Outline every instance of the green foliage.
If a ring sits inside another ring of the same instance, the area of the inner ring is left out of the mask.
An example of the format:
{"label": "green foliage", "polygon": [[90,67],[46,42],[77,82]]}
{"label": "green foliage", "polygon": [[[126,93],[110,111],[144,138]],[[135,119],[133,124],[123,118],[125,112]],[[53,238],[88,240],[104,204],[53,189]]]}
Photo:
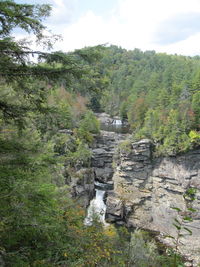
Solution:
{"label": "green foliage", "polygon": [[129,250],[129,266],[133,265],[134,266],[140,266],[138,267],[146,266],[158,266],[158,263],[156,263],[156,258],[158,258],[157,249],[155,242],[152,241],[148,242],[144,239],[144,235],[143,234],[140,230],[136,230],[135,232],[131,234],[131,238]]}
{"label": "green foliage", "polygon": [[[149,266],[158,267],[162,266],[164,267],[173,266],[173,254],[166,253],[166,250],[161,256],[158,252],[159,246],[151,236],[149,233],[141,230],[136,229],[132,234],[131,232],[131,237],[128,249],[127,262],[126,266],[147,267],[145,266],[151,267]],[[176,266],[183,266],[178,264],[181,264],[181,260],[180,260]]]}
{"label": "green foliage", "polygon": [[[25,127],[27,117],[29,112],[46,114],[44,113],[48,113],[48,121],[53,118],[49,114],[49,108],[47,104],[47,100],[49,96],[50,91],[56,84],[68,89],[74,79],[80,79],[85,70],[80,62],[81,57],[81,53],[77,54],[73,53],[66,54],[61,52],[47,53],[36,51],[32,51],[28,48],[29,43],[25,41],[17,41],[9,35],[15,27],[19,27],[26,32],[34,34],[39,42],[43,42],[50,48],[55,39],[51,36],[46,38],[43,34],[45,27],[42,23],[43,19],[49,15],[51,8],[47,5],[18,4],[13,1],[1,1],[0,6],[1,21],[0,22],[0,74],[1,78],[0,83],[0,111],[4,119],[8,122],[13,122],[21,128]],[[56,123],[61,124],[61,119],[63,122],[63,127],[71,126],[69,121],[70,113],[68,103],[61,102],[56,108],[51,107],[51,113],[55,113],[57,119]],[[33,55],[42,63],[38,64],[31,62]],[[87,53],[84,53],[84,60],[87,61]],[[68,119],[66,118],[68,112]],[[88,54],[88,60],[90,59]]]}
{"label": "green foliage", "polygon": [[88,111],[85,115],[83,120],[80,123],[80,128],[83,128],[85,130],[87,129],[90,133],[97,134],[99,133],[100,129],[99,121],[97,119],[92,111]]}
{"label": "green foliage", "polygon": [[35,258],[39,257],[40,252],[37,248],[41,248],[41,255],[45,250],[44,245],[48,243],[49,237],[57,239],[56,232],[52,232],[52,226],[56,223],[57,219],[55,215],[56,201],[55,196],[56,194],[55,187],[51,182],[52,174],[55,173],[55,167],[56,163],[54,157],[53,149],[51,144],[45,144],[41,143],[40,138],[37,132],[32,130],[23,133],[21,136],[17,137],[16,133],[7,133],[5,137],[1,137],[1,153],[0,157],[1,163],[1,173],[0,178],[1,196],[0,200],[1,208],[1,229],[0,233],[2,242],[1,244],[5,251],[5,259],[8,265],[11,266],[16,263],[23,264],[28,263]]}
{"label": "green foliage", "polygon": [[197,126],[198,131],[200,128],[200,91],[196,92],[195,92],[192,99],[192,108],[194,112],[195,116],[195,123]]}
{"label": "green foliage", "polygon": [[180,257],[179,254],[179,249],[182,243],[181,240],[184,236],[185,238],[189,235],[192,235],[192,230],[190,229],[190,225],[186,224],[193,221],[193,215],[196,211],[192,206],[193,201],[196,199],[196,194],[197,190],[193,187],[189,187],[183,195],[185,202],[185,209],[181,209],[177,207],[172,207],[172,209],[176,211],[177,215],[174,219],[172,224],[175,228],[176,230],[176,234],[174,235],[166,235],[166,237],[171,239],[173,242],[174,247],[173,248],[173,254],[172,252],[173,260],[173,267],[179,266]]}
{"label": "green foliage", "polygon": [[184,152],[198,145],[191,141],[189,135],[190,131],[199,131],[199,117],[200,119],[199,108],[200,104],[199,99],[199,70],[200,62],[199,58],[195,58],[162,54],[158,54],[153,51],[149,51],[143,52],[138,49],[132,51],[128,51],[111,45],[104,50],[103,57],[98,64],[101,69],[102,76],[107,78],[108,81],[102,92],[101,102],[101,108],[112,115],[120,115],[122,119],[127,117],[135,139],[144,138],[151,138],[156,144],[156,150],[158,154],[167,154],[172,155]]}
{"label": "green foliage", "polygon": [[77,134],[78,138],[87,142],[88,143],[92,143],[94,138],[93,139],[93,134],[98,134],[100,131],[100,126],[99,122],[92,111],[87,111],[83,118],[80,122],[79,129],[78,127]]}
{"label": "green foliage", "polygon": [[119,146],[119,149],[123,152],[124,152],[128,153],[132,151],[132,145],[131,140],[127,139],[127,140],[122,141]]}
{"label": "green foliage", "polygon": [[14,28],[18,26],[19,27],[28,32],[32,32],[38,37],[42,36],[42,32],[45,28],[44,26],[41,22],[44,18],[49,16],[50,15],[50,11],[51,9],[49,5],[38,5],[22,4],[18,4],[11,0],[12,1],[9,0],[5,1],[1,1],[0,6],[1,14],[0,31],[0,35],[5,36],[9,35],[13,29]]}
{"label": "green foliage", "polygon": [[127,119],[127,115],[128,109],[127,104],[124,100],[124,103],[123,101],[120,107],[120,117],[122,120],[122,121],[126,119]]}
{"label": "green foliage", "polygon": [[[63,264],[70,266],[85,266],[95,237],[96,227],[90,235],[83,224],[84,211],[69,198],[68,190],[64,187],[63,167],[67,162],[67,158],[73,154],[72,164],[82,161],[87,162],[91,156],[90,152],[86,144],[76,136],[72,137],[57,132],[61,129],[74,127],[74,121],[78,126],[80,118],[74,115],[78,97],[65,91],[75,78],[79,78],[83,72],[78,64],[81,56],[56,52],[52,54],[30,51],[26,43],[17,42],[9,36],[13,28],[17,26],[28,32],[33,32],[40,41],[44,27],[40,21],[49,14],[50,7],[46,5],[36,5],[17,4],[13,1],[2,1],[0,5],[1,20],[0,25],[0,57],[1,61],[0,68],[1,79],[0,84],[0,93],[1,97],[0,106],[0,206],[1,219],[0,230],[1,247],[0,251],[6,266],[59,266]],[[96,133],[99,129],[93,115],[87,113],[79,127],[90,133]],[[32,54],[36,55],[44,62],[40,64],[33,64],[28,56]],[[83,102],[78,115],[81,116],[85,113]],[[96,260],[97,250],[90,255]],[[59,90],[58,82],[62,82],[63,90]],[[84,53],[84,61],[87,57],[87,53]],[[99,239],[104,235],[99,232]],[[90,127],[86,129],[87,121]],[[102,243],[102,251],[104,251],[104,244]],[[91,245],[87,248],[87,243]]]}
{"label": "green foliage", "polygon": [[169,114],[167,126],[164,129],[164,136],[166,136],[164,140],[163,145],[161,148],[163,151],[170,155],[174,155],[181,151],[185,152],[191,148],[190,137],[186,134],[184,121],[181,117],[177,110],[171,110]]}
{"label": "green foliage", "polygon": [[66,158],[67,161],[70,166],[88,166],[90,165],[90,161],[92,154],[87,145],[78,139],[77,139],[76,143],[76,147],[75,151],[67,153]]}
{"label": "green foliage", "polygon": [[[152,51],[144,53],[139,50],[128,51],[115,47],[105,48],[101,46],[79,50],[66,54],[61,52],[47,53],[29,50],[27,42],[17,42],[10,36],[15,26],[35,35],[38,41],[43,41],[48,46],[52,46],[52,41],[44,37],[42,20],[49,15],[50,7],[46,5],[17,4],[13,1],[1,1],[0,6],[0,77],[0,212],[1,216],[0,231],[1,246],[0,252],[3,256],[3,260],[8,267],[35,266],[60,266],[79,267],[128,266],[132,261],[139,266],[146,264],[148,256],[158,267],[161,262],[153,242],[145,239],[137,232],[132,235],[130,245],[128,231],[123,228],[117,230],[111,226],[106,229],[97,221],[90,227],[84,226],[85,211],[70,198],[69,190],[66,185],[63,173],[75,168],[89,165],[91,156],[90,147],[95,135],[99,134],[99,124],[93,112],[87,111],[86,103],[96,111],[104,108],[113,114],[117,114],[120,106],[122,119],[128,117],[133,130],[145,136],[153,137],[170,151],[178,143],[174,151],[183,151],[189,148],[188,140],[197,145],[198,135],[199,96],[197,90],[199,78],[197,74],[193,83],[191,81],[191,75],[186,72],[190,69],[194,73],[199,65],[198,58],[194,61],[181,57],[157,55]],[[31,62],[31,55],[35,55],[41,63]],[[129,147],[130,143],[123,143],[122,149]],[[185,216],[183,220],[188,221],[191,217]],[[175,71],[174,65],[183,71]],[[176,220],[177,231],[180,226]],[[186,89],[192,84],[192,90]],[[184,99],[179,106],[179,99]],[[174,128],[171,134],[170,127]]]}
{"label": "green foliage", "polygon": [[200,134],[197,132],[192,130],[191,132],[190,130],[189,136],[191,140],[191,142],[196,144],[200,144]]}

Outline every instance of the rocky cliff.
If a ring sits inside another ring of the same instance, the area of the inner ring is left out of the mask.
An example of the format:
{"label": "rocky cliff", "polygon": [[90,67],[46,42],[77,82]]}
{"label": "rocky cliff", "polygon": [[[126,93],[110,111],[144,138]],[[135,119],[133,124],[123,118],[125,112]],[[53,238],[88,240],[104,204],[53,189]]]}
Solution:
{"label": "rocky cliff", "polygon": [[[107,208],[106,215],[107,221],[130,227],[141,228],[159,233],[160,240],[168,245],[173,246],[173,240],[164,236],[170,235],[176,238],[178,231],[173,225],[175,217],[179,219],[177,212],[173,207],[179,208],[183,216],[188,207],[193,207],[196,211],[188,216],[194,218],[192,222],[185,223],[183,226],[193,231],[191,236],[187,230],[180,239],[179,250],[184,255],[192,262],[189,266],[196,266],[200,261],[200,149],[179,156],[155,158],[152,154],[153,149],[153,145],[150,140],[146,139],[133,143],[127,140],[121,143],[126,138],[128,134],[121,134],[113,132],[101,131],[101,134],[95,137],[95,143],[93,144],[91,166],[87,168],[78,168],[70,177],[68,184],[70,185],[72,196],[76,197],[83,206],[87,207],[94,194],[94,182],[100,182],[108,185],[107,198],[106,202]],[[185,200],[184,195],[187,189],[192,187],[197,189],[196,198],[192,204]]]}
{"label": "rocky cliff", "polygon": [[92,158],[91,165],[94,169],[95,180],[104,183],[112,183],[112,178],[114,173],[113,164],[113,157],[115,153],[116,148],[117,148],[119,143],[126,138],[126,134],[119,134],[114,132],[102,131],[101,131],[100,135],[96,137],[96,141],[92,150]]}
{"label": "rocky cliff", "polygon": [[[115,153],[116,147],[117,149],[119,143],[126,138],[127,134],[120,134],[113,132],[101,131],[99,135],[95,135],[94,138],[95,141],[90,149],[92,154],[91,163],[88,167],[84,166],[81,164],[72,168],[66,168],[66,182],[69,186],[72,197],[76,198],[76,200],[84,207],[88,207],[90,200],[94,197],[95,189],[94,191],[95,186],[95,182],[99,182],[103,183],[108,186],[105,188],[113,188],[113,183],[112,178],[114,173],[113,164],[113,157]],[[65,134],[70,134],[69,132]]]}
{"label": "rocky cliff", "polygon": [[107,203],[107,220],[111,222],[115,222],[119,224],[125,224],[129,227],[137,227],[153,231],[160,232],[160,238],[167,244],[173,245],[172,240],[163,236],[170,235],[176,237],[178,231],[173,225],[174,218],[178,218],[177,211],[173,207],[179,208],[183,214],[191,203],[186,202],[183,196],[187,189],[193,187],[197,188],[196,199],[192,204],[196,211],[189,216],[193,216],[193,221],[187,223],[184,226],[192,230],[192,236],[186,230],[179,246],[180,251],[189,259],[193,260],[192,266],[196,266],[200,259],[200,150],[192,151],[184,155],[174,157],[152,158],[152,145],[151,141],[146,139],[136,143],[129,143],[119,150],[119,155],[113,177],[114,187],[113,191],[108,192]]}

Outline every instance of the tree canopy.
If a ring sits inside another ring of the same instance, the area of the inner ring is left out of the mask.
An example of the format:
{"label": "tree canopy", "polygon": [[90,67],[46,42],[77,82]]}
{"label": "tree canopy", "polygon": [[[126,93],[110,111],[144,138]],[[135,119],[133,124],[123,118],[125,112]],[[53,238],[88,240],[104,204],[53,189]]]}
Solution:
{"label": "tree canopy", "polygon": [[152,139],[156,145],[156,151],[160,154],[168,154],[172,155],[189,150],[199,145],[200,137],[196,138],[195,142],[190,139],[190,131],[196,132],[196,136],[199,136],[200,127],[199,120],[200,116],[199,109],[200,104],[199,97],[199,72],[200,62],[199,57],[190,57],[174,55],[169,55],[152,51],[143,52],[138,49],[130,51],[114,46],[109,46],[104,51],[104,55],[97,66],[102,80],[106,81],[99,95],[93,96],[93,103],[98,103],[98,108],[105,111],[114,116],[119,114],[123,119],[127,119],[130,125],[133,133],[133,138],[136,139],[147,137]]}

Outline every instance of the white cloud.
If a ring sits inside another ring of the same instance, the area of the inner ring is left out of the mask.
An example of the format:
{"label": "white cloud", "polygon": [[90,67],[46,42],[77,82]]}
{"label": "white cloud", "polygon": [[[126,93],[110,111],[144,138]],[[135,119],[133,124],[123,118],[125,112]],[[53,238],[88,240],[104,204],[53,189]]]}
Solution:
{"label": "white cloud", "polygon": [[158,46],[154,49],[159,52],[166,52],[172,54],[177,54],[194,56],[195,55],[200,55],[200,48],[198,44],[200,44],[200,33],[198,33],[190,37],[185,40],[169,45],[165,46]]}
{"label": "white cloud", "polygon": [[68,24],[72,21],[74,9],[75,9],[76,0],[73,1],[69,0],[52,0],[52,9],[50,19],[49,17],[48,22],[51,26],[57,27],[58,31],[61,24]]}
{"label": "white cloud", "polygon": [[[55,48],[67,51],[86,46],[89,46],[106,43],[115,44],[123,47],[129,49],[139,48],[143,50],[155,50],[170,53],[185,54],[189,55],[200,54],[196,44],[200,42],[200,33],[195,32],[194,36],[187,36],[185,40],[180,40],[176,43],[165,45],[158,45],[156,38],[156,34],[163,29],[159,26],[165,21],[170,21],[170,18],[176,17],[176,15],[192,13],[200,14],[200,0],[169,0],[165,1],[159,0],[118,0],[114,9],[110,11],[110,17],[97,16],[92,10],[89,10],[83,15],[71,24],[66,23],[59,27],[59,32],[61,32],[64,39],[63,43]],[[66,7],[73,1],[67,0],[54,0],[56,6],[54,10],[54,17],[62,17]],[[174,27],[171,22],[170,27]]]}
{"label": "white cloud", "polygon": [[72,50],[75,48],[80,48],[89,45],[93,45],[98,44],[107,40],[106,32],[103,32],[105,27],[105,25],[101,17],[96,16],[90,11],[89,11],[75,23],[70,26],[65,28],[63,32],[64,43],[64,47],[61,48],[64,50]]}

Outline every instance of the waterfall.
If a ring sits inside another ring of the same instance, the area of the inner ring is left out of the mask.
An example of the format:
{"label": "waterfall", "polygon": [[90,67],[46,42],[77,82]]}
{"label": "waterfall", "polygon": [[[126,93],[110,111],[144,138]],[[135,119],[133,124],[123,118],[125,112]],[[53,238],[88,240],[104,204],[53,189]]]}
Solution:
{"label": "waterfall", "polygon": [[119,119],[115,119],[113,122],[113,124],[118,125],[122,125],[122,121]]}
{"label": "waterfall", "polygon": [[109,116],[109,120],[101,119],[101,138],[98,139],[96,147],[93,150],[93,155],[91,165],[94,169],[94,175],[95,179],[94,183],[95,189],[95,196],[90,202],[84,222],[85,225],[91,225],[95,217],[98,217],[99,221],[103,223],[105,226],[110,225],[105,222],[106,208],[104,201],[105,192],[110,193],[114,188],[114,182],[112,181],[113,169],[112,165],[114,152],[116,147],[118,143],[126,138],[128,133],[128,129],[127,125],[123,124],[119,117],[116,117],[112,119]]}
{"label": "waterfall", "polygon": [[106,206],[103,200],[104,198],[105,191],[103,190],[95,189],[96,194],[95,195],[95,196],[91,201],[87,211],[87,215],[84,221],[84,224],[87,225],[92,225],[93,219],[96,215],[98,217],[99,221],[103,223],[105,226],[108,225],[105,221]]}

